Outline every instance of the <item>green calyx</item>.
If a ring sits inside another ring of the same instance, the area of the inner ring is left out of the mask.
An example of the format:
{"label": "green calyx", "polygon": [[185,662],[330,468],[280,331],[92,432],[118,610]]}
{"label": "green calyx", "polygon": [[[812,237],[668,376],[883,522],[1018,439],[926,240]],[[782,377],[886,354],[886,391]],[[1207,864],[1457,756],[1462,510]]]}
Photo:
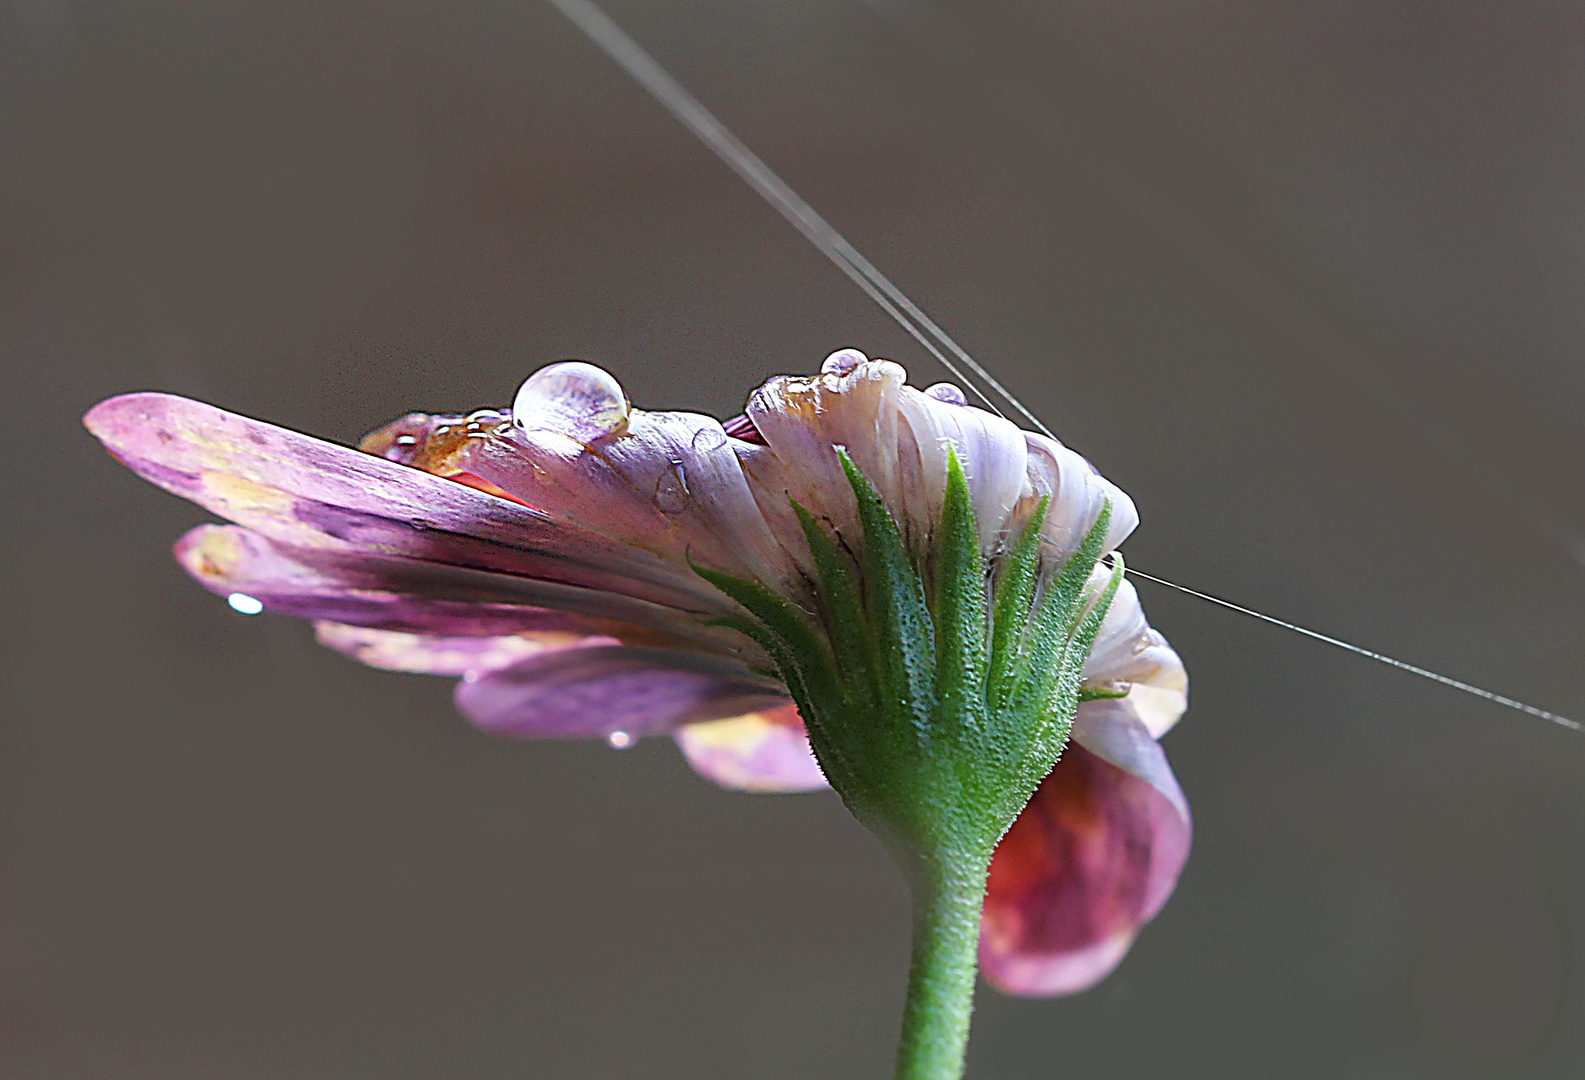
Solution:
{"label": "green calyx", "polygon": [[861,536],[841,537],[794,501],[813,563],[817,611],[808,611],[761,585],[695,566],[695,570],[749,612],[720,620],[754,638],[774,660],[806,724],[814,751],[827,778],[852,812],[883,840],[909,879],[914,901],[913,948],[896,1073],[898,1080],[957,1080],[961,1077],[971,1017],[982,902],[992,852],[1056,761],[1068,738],[1079,701],[1125,694],[1127,690],[1081,687],[1081,671],[1124,572],[1119,559],[1100,590],[1088,587],[1111,519],[1108,502],[1076,552],[1052,573],[1041,566],[1040,535],[1048,504],[1043,500],[1010,548],[990,569],[983,560],[968,485],[955,454],[950,456],[940,526],[923,555],[909,552],[877,491],[844,451],[837,451],[856,499]]}
{"label": "green calyx", "polygon": [[858,504],[861,533],[856,546],[794,502],[813,561],[818,610],[811,612],[753,582],[696,567],[696,571],[743,606],[752,616],[721,620],[754,638],[773,658],[808,727],[812,747],[829,781],[855,815],[883,839],[904,864],[952,859],[983,861],[1054,765],[1068,737],[1078,702],[1127,691],[1081,690],[1081,671],[1122,574],[1120,561],[1100,591],[1087,588],[1109,525],[1109,503],[1077,549],[1055,573],[1041,574],[1040,531],[1048,505],[1044,499],[992,573],[982,556],[968,485],[955,454],[951,455],[939,529],[922,557],[909,552],[877,491],[844,451],[838,453]]}

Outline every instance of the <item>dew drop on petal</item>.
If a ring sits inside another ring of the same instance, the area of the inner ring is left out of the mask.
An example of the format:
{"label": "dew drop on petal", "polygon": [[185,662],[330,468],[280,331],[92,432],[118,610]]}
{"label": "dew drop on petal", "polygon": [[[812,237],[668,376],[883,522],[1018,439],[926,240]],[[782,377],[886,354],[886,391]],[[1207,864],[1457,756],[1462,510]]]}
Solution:
{"label": "dew drop on petal", "polygon": [[847,348],[832,353],[822,362],[821,373],[841,377],[850,374],[869,359],[865,354],[857,349]]}
{"label": "dew drop on petal", "polygon": [[709,454],[727,445],[728,440],[726,431],[721,425],[708,424],[699,428],[692,437],[691,444],[693,451],[699,454]]}
{"label": "dew drop on petal", "polygon": [[924,390],[925,395],[940,402],[956,405],[968,405],[967,397],[959,386],[946,382],[940,382],[932,385]]}
{"label": "dew drop on petal", "polygon": [[241,592],[232,592],[227,598],[228,605],[235,611],[244,615],[256,615],[264,612],[264,604],[256,598]]}
{"label": "dew drop on petal", "polygon": [[682,461],[672,461],[657,480],[654,492],[654,500],[657,507],[665,514],[672,515],[684,512],[690,506],[690,495]]}
{"label": "dew drop on petal", "polygon": [[513,423],[525,430],[551,430],[587,443],[611,434],[624,426],[630,412],[623,389],[613,376],[596,366],[578,361],[566,361],[545,366],[529,377],[518,390],[512,406]]}
{"label": "dew drop on petal", "polygon": [[620,730],[610,732],[605,739],[613,749],[627,749],[634,745],[635,741],[634,737],[628,732]]}

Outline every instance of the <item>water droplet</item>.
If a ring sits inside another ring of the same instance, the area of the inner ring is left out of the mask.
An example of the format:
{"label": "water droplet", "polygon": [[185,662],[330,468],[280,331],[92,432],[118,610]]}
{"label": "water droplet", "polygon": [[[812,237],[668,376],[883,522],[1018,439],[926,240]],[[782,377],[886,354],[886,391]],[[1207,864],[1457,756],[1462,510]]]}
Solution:
{"label": "water droplet", "polygon": [[962,389],[953,383],[941,382],[932,385],[924,390],[925,395],[934,399],[948,404],[959,405],[968,405],[967,398]]}
{"label": "water droplet", "polygon": [[630,733],[622,730],[611,731],[605,739],[613,749],[627,749],[634,745],[636,741]]}
{"label": "water droplet", "polygon": [[627,422],[629,407],[621,386],[610,374],[593,365],[577,361],[565,361],[542,368],[529,377],[518,390],[512,406],[513,423],[525,430],[547,430],[559,432],[581,442],[588,443],[618,431]]}
{"label": "water droplet", "polygon": [[418,441],[416,436],[409,434],[403,434],[396,437],[394,441],[396,445],[404,447],[410,447],[416,445]]}
{"label": "water droplet", "polygon": [[657,480],[654,492],[654,500],[658,508],[664,513],[671,515],[679,514],[688,509],[691,503],[691,496],[687,486],[683,463],[673,460]]}
{"label": "water droplet", "polygon": [[867,355],[857,349],[847,348],[832,353],[822,362],[821,373],[826,375],[845,376],[857,369],[860,365],[868,361]]}
{"label": "water droplet", "polygon": [[244,615],[256,615],[264,612],[264,604],[256,598],[240,592],[233,592],[227,598],[228,605],[237,612]]}
{"label": "water droplet", "polygon": [[728,441],[726,431],[719,425],[712,423],[697,429],[691,441],[692,449],[698,454],[707,454],[715,451],[726,445]]}

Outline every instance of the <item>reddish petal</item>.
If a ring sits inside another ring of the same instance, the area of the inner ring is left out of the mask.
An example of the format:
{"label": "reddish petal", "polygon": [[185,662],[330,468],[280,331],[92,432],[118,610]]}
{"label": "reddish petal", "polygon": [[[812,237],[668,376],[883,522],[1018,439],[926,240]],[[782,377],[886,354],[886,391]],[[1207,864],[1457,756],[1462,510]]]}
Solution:
{"label": "reddish petal", "polygon": [[1093,986],[1118,965],[1142,924],[1155,915],[1171,891],[1187,858],[1191,826],[1174,801],[1153,785],[1072,742],[998,848],[991,867],[981,937],[981,968],[988,981],[1008,994],[1043,996],[1075,993]]}

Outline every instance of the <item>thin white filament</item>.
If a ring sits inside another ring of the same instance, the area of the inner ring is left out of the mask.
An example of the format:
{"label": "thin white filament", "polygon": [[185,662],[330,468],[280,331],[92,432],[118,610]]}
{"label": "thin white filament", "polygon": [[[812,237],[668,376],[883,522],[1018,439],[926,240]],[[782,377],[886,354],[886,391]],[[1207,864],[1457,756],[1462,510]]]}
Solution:
{"label": "thin white filament", "polygon": [[[965,366],[1039,431],[1055,439],[1049,428],[919,308],[631,38],[590,0],[548,0],[794,226],[993,412],[1003,415],[983,389],[962,371]],[[1128,567],[1127,573],[1482,699],[1578,731],[1581,723],[1560,715],[1170,581]],[[932,341],[932,337],[957,359],[955,363]]]}
{"label": "thin white filament", "polygon": [[1126,566],[1126,573],[1294,632],[1304,636],[1430,680],[1446,686],[1576,731],[1581,729],[1581,723],[1560,715],[1362,647],[1331,636],[1257,611],[1204,592],[1189,588]]}
{"label": "thin white filament", "polygon": [[933,337],[1042,432],[1052,437],[1050,430],[935,323],[680,84],[639,45],[589,0],[549,0],[644,88],[818,248],[993,412],[1002,413],[991,400],[929,337]]}
{"label": "thin white filament", "polygon": [[[861,0],[870,9],[932,51],[931,63],[944,65],[978,81],[1002,111],[1099,183],[1138,219],[1150,223],[1161,238],[1236,295],[1282,325],[1308,351],[1332,369],[1349,374],[1360,391],[1392,409],[1396,421],[1417,430],[1426,443],[1480,480],[1493,495],[1526,516],[1540,533],[1585,567],[1585,534],[1512,483],[1423,410],[1412,388],[1377,365],[1370,363],[1258,266],[1181,212],[1159,193],[1081,147],[1071,136],[1054,136],[1050,116],[1036,98],[1015,85],[1001,68],[987,68],[985,59],[962,46],[963,32],[940,13],[914,0]],[[1040,110],[1038,123],[1030,123],[1034,110]]]}

